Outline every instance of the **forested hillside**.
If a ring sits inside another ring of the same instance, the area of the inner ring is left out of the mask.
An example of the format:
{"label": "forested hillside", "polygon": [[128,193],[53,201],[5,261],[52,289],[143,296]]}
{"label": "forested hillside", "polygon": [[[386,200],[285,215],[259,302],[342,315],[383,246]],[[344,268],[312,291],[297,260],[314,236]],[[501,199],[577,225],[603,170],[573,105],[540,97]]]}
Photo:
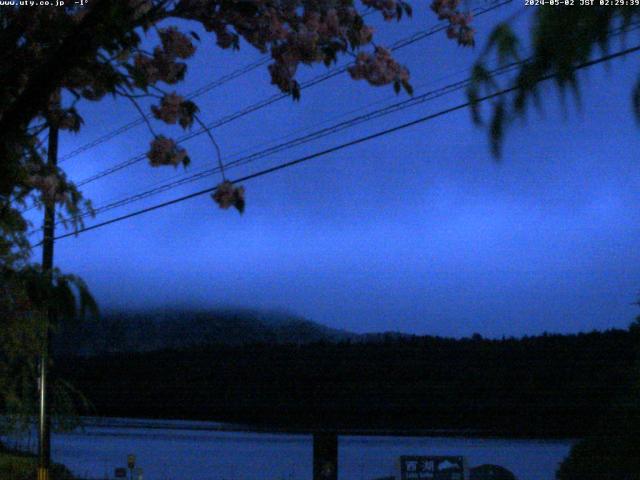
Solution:
{"label": "forested hillside", "polygon": [[58,355],[89,355],[124,352],[139,352],[163,349],[182,349],[211,344],[221,344],[236,345],[261,342],[270,343],[306,343],[322,341],[337,341],[356,338],[356,334],[330,328],[291,314],[244,309],[184,310],[177,309],[140,312],[113,312],[82,323],[65,323],[55,337],[54,346]]}
{"label": "forested hillside", "polygon": [[381,337],[380,341],[321,342],[306,344],[279,344],[211,345],[195,349],[105,355],[89,358],[67,357],[58,361],[57,371],[80,387],[94,404],[96,415],[208,419],[289,427],[445,429],[478,429],[489,433],[528,436],[578,436],[590,431],[610,408],[631,408],[632,387],[637,383],[637,333],[619,330],[575,335],[547,335],[518,339],[488,340],[479,336],[461,340],[432,337]]}

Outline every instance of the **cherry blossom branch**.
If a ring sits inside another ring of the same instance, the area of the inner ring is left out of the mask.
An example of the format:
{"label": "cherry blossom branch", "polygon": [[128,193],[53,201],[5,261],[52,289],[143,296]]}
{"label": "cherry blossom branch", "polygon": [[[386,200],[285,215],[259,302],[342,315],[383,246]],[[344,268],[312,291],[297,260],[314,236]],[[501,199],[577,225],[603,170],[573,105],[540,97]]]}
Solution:
{"label": "cherry blossom branch", "polygon": [[157,91],[163,96],[165,96],[169,94],[170,93],[166,91],[156,85],[152,84],[151,83],[148,87],[153,89]]}
{"label": "cherry blossom branch", "polygon": [[201,126],[213,144],[216,150],[217,156],[218,164],[223,180],[226,181],[226,179],[223,162],[222,161],[222,157],[220,148],[218,144],[210,131],[211,129],[207,127],[195,113],[193,115],[194,120]]}
{"label": "cherry blossom branch", "polygon": [[147,92],[146,93],[134,94],[126,94],[131,98],[153,98],[160,99],[163,97],[160,95],[155,94]]}
{"label": "cherry blossom branch", "polygon": [[140,114],[144,120],[153,136],[156,137],[158,136],[154,130],[150,121],[149,120],[147,115],[145,114],[135,98],[131,95],[118,89],[118,93],[131,101],[131,102]]}

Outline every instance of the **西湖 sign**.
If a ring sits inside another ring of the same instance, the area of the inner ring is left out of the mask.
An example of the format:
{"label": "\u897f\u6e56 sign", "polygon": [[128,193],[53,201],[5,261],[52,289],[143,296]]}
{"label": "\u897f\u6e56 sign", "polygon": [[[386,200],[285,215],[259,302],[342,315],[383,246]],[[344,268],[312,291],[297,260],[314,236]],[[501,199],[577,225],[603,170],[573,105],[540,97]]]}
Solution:
{"label": "\u897f\u6e56 sign", "polygon": [[464,457],[460,456],[401,456],[399,459],[399,480],[468,480],[468,468]]}

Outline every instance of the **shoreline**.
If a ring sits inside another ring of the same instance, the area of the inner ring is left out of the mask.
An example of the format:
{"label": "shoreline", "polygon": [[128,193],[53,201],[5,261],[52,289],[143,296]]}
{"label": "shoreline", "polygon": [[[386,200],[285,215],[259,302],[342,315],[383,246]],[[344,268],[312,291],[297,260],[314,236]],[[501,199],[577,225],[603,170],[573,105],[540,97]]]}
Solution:
{"label": "shoreline", "polygon": [[91,416],[82,416],[80,428],[87,427],[133,429],[161,429],[191,431],[202,431],[288,435],[311,435],[315,432],[337,432],[338,436],[351,437],[408,437],[447,438],[494,439],[533,441],[577,441],[580,436],[533,436],[477,429],[396,429],[392,428],[360,429],[346,428],[326,429],[299,427],[291,427],[280,425],[257,425],[226,422],[219,422],[212,420],[198,420],[174,418],[162,418]]}

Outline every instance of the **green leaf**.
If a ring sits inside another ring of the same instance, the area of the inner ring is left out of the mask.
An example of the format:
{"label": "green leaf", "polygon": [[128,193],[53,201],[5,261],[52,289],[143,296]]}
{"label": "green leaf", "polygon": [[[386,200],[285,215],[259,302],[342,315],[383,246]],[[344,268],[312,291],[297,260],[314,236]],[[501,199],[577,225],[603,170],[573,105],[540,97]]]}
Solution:
{"label": "green leaf", "polygon": [[508,23],[504,22],[498,25],[492,32],[490,36],[485,50],[485,54],[493,49],[497,50],[499,64],[503,65],[512,60],[519,60],[519,56],[518,52],[520,45],[519,40]]}
{"label": "green leaf", "polygon": [[413,10],[410,4],[406,2],[402,2],[405,12],[407,16],[412,17],[413,15]]}
{"label": "green leaf", "polygon": [[492,154],[499,159],[501,155],[501,148],[503,136],[504,135],[505,119],[506,114],[505,109],[504,101],[500,100],[495,106],[493,116],[490,127],[490,138]]}
{"label": "green leaf", "polygon": [[476,125],[480,126],[484,124],[482,117],[480,113],[480,105],[478,101],[479,95],[477,87],[478,86],[472,85],[467,89],[467,97],[470,103],[471,112],[473,121]]}

